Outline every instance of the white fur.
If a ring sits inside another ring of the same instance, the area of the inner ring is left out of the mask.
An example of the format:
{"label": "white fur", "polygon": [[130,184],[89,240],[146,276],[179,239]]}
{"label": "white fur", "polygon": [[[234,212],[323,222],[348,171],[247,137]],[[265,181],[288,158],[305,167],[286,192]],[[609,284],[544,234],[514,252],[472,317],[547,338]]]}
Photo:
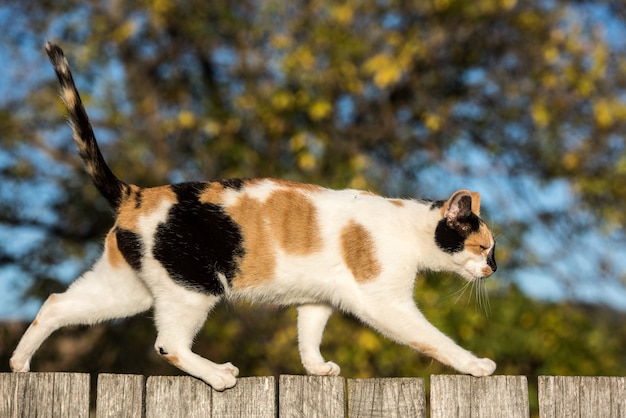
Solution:
{"label": "white fur", "polygon": [[[425,270],[449,270],[469,280],[481,279],[487,263],[485,257],[466,250],[450,255],[438,248],[434,239],[435,228],[442,217],[440,210],[431,208],[429,203],[407,200],[398,205],[387,199],[353,190],[335,191],[322,189],[315,192],[304,192],[315,206],[323,245],[322,249],[307,255],[289,255],[278,247],[274,248],[276,260],[275,277],[254,287],[227,289],[225,297],[256,302],[298,306],[298,345],[303,365],[308,373],[318,375],[338,375],[340,366],[323,358],[319,349],[324,328],[333,308],[347,311],[388,337],[417,349],[462,372],[476,376],[487,376],[495,370],[495,363],[488,359],[480,359],[457,345],[428,322],[417,308],[412,298],[414,282],[417,272]],[[55,329],[70,324],[90,324],[109,319],[133,315],[153,307],[158,335],[154,348],[169,361],[188,373],[203,380],[219,391],[234,386],[239,369],[229,363],[218,365],[191,352],[192,341],[210,311],[221,298],[187,289],[173,282],[161,264],[153,258],[154,233],[159,223],[166,220],[171,203],[164,201],[158,209],[139,219],[139,230],[146,250],[140,274],[136,274],[128,265],[116,268],[110,265],[106,254],[63,294],[51,296],[43,305],[36,319],[22,338],[11,359],[11,368],[15,371],[28,371],[31,357],[40,345]],[[371,235],[375,246],[375,256],[381,266],[380,275],[362,284],[357,282],[342,257],[340,237],[342,228],[352,221],[364,226]],[[279,187],[270,180],[245,187],[244,192],[262,201]],[[226,206],[236,203],[242,192],[226,190],[224,200]]]}

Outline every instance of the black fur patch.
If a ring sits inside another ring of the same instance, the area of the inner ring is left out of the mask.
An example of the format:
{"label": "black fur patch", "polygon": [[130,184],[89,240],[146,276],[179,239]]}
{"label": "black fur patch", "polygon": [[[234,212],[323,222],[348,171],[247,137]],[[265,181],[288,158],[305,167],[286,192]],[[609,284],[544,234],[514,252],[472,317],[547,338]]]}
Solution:
{"label": "black fur patch", "polygon": [[230,189],[239,190],[243,187],[245,179],[233,178],[235,179],[227,179],[219,181],[220,184],[225,188]]}
{"label": "black fur patch", "polygon": [[438,224],[435,233],[435,241],[440,248],[446,252],[452,254],[463,250],[465,241],[470,234],[478,231],[480,227],[480,219],[475,215],[473,214],[463,220],[457,220],[457,224],[451,226],[446,218],[441,219]]}
{"label": "black fur patch", "polygon": [[495,259],[495,246],[496,244],[494,240],[493,248],[492,246],[491,250],[488,255],[487,259],[487,263],[488,265],[492,270],[494,273],[497,269],[497,265]]}
{"label": "black fur patch", "polygon": [[430,201],[431,203],[430,209],[432,210],[434,209],[438,209],[442,208],[446,201],[444,200],[438,200],[434,201]]}
{"label": "black fur patch", "polygon": [[139,209],[141,207],[143,198],[143,189],[141,189],[137,191],[135,197],[135,209]]}
{"label": "black fur patch", "polygon": [[218,277],[220,273],[225,276],[229,285],[237,270],[237,257],[243,255],[242,236],[239,226],[230,218],[220,206],[199,201],[199,196],[206,187],[206,183],[184,183],[171,186],[178,198],[178,203],[171,208],[166,222],[159,225],[155,237],[154,256],[166,269],[174,281],[184,286],[214,295],[223,294],[225,289]]}
{"label": "black fur patch", "polygon": [[144,249],[139,235],[136,233],[125,229],[117,228],[115,232],[118,248],[126,261],[135,271],[141,270],[141,260],[143,255]]}

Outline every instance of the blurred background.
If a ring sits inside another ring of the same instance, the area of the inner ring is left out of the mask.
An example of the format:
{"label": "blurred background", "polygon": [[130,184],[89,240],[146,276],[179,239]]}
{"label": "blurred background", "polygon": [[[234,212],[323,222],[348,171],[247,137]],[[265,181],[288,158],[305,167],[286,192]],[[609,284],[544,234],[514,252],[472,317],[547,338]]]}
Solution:
{"label": "blurred background", "polygon": [[[311,182],[334,188],[360,188],[390,196],[443,199],[456,189],[469,188],[482,194],[482,214],[498,236],[498,272],[485,282],[488,295],[444,273],[419,276],[414,299],[431,321],[465,347],[498,361],[498,374],[626,375],[626,140],[626,7],[622,1],[508,0],[347,0],[268,0],[38,1],[0,1],[0,223],[0,370],[8,371],[8,358],[21,334],[48,293],[62,291],[101,254],[103,237],[112,224],[111,212],[82,169],[43,48],[45,40],[57,41],[65,50],[107,161],[123,180],[145,186],[190,180],[269,176]],[[244,375],[303,374],[296,349],[295,309],[239,305],[221,305],[198,336],[195,350],[217,362],[233,361]],[[95,327],[74,327],[55,333],[33,360],[33,370],[174,374],[179,371],[161,361],[152,349],[155,334],[150,314]],[[330,320],[322,351],[341,365],[345,377],[425,376],[450,370],[361,326],[354,319],[336,313]]]}

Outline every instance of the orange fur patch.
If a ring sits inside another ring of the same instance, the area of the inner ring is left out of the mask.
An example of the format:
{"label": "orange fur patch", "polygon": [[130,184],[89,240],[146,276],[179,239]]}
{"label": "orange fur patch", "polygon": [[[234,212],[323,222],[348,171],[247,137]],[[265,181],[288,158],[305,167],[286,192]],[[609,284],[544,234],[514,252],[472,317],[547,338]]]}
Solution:
{"label": "orange fur patch", "polygon": [[176,367],[181,368],[181,365],[179,360],[177,356],[168,354],[165,354],[161,356],[168,361],[171,364]]}
{"label": "orange fur patch", "polygon": [[117,243],[117,239],[115,233],[111,230],[107,235],[105,243],[106,251],[108,259],[110,265],[115,268],[119,267],[125,263],[125,259],[119,250]]}
{"label": "orange fur patch", "polygon": [[472,202],[471,207],[471,211],[477,215],[478,216],[480,216],[480,208],[481,198],[479,193],[477,192],[471,192]]}
{"label": "orange fur patch", "polygon": [[483,277],[487,277],[494,273],[493,269],[491,267],[487,266],[486,266],[481,269],[481,273],[483,274]]}
{"label": "orange fur patch", "polygon": [[208,186],[202,193],[199,198],[199,202],[205,203],[218,204],[222,202],[222,198],[224,190],[224,186],[217,182],[210,182]]}
{"label": "orange fur patch", "polygon": [[470,251],[478,255],[486,251],[486,250],[480,247],[489,248],[493,245],[493,239],[491,234],[487,227],[483,223],[480,227],[478,231],[470,235],[465,242],[465,247]]}
{"label": "orange fur patch", "polygon": [[116,225],[124,229],[136,232],[138,219],[142,216],[146,216],[156,209],[164,200],[175,204],[177,200],[175,193],[170,186],[163,186],[152,188],[147,188],[143,189],[131,184],[131,194],[120,204]]}
{"label": "orange fur patch", "polygon": [[236,204],[231,207],[227,208],[227,212],[241,228],[245,253],[239,266],[239,272],[232,282],[233,288],[242,288],[254,286],[273,277],[275,268],[275,260],[269,232],[264,217],[264,204],[259,200],[243,195]]}
{"label": "orange fur patch", "polygon": [[441,362],[441,358],[437,355],[438,351],[432,346],[428,344],[424,343],[414,342],[410,342],[408,345],[412,348],[418,351],[436,359]]}
{"label": "orange fur patch", "polygon": [[341,238],[341,243],[342,255],[345,263],[352,273],[357,282],[366,282],[375,279],[381,272],[380,262],[376,259],[374,241],[370,233],[361,225],[352,220],[351,222],[342,229]]}
{"label": "orange fur patch", "polygon": [[399,199],[389,199],[389,202],[396,206],[401,207],[403,207],[405,202]]}
{"label": "orange fur patch", "polygon": [[319,228],[317,209],[303,193],[293,189],[285,189],[273,192],[267,199],[265,203],[264,211],[274,238],[283,250],[288,254],[307,255],[321,250],[323,245]]}

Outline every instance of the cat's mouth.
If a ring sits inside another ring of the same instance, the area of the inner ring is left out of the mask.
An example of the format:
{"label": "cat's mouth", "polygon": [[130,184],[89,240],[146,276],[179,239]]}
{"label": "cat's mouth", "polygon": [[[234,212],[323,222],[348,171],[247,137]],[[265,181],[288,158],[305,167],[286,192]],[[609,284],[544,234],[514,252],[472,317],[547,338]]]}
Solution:
{"label": "cat's mouth", "polygon": [[492,268],[491,266],[484,266],[481,271],[482,275],[481,279],[483,279],[487,278],[493,274],[496,270],[496,268]]}
{"label": "cat's mouth", "polygon": [[488,266],[481,268],[480,274],[476,274],[476,272],[468,269],[463,272],[462,276],[466,281],[471,282],[475,282],[484,280],[491,276],[495,272]]}

